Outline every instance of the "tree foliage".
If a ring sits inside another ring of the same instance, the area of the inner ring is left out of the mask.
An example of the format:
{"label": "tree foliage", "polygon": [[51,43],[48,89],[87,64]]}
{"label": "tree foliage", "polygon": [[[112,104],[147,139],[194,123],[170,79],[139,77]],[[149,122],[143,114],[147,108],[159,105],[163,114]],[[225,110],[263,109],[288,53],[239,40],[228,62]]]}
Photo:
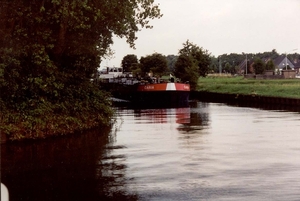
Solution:
{"label": "tree foliage", "polygon": [[203,76],[203,77],[207,75],[209,71],[210,60],[210,56],[207,50],[204,50],[196,45],[195,45],[187,40],[183,45],[183,48],[179,50],[179,56],[177,61],[175,65],[175,76],[180,78],[183,81],[189,81],[192,89],[196,89],[197,81],[199,76]]}
{"label": "tree foliage", "polygon": [[275,65],[273,61],[274,60],[270,60],[266,63],[265,68],[265,70],[275,70]]}
{"label": "tree foliage", "polygon": [[[45,0],[41,1],[31,0],[27,1],[13,0],[2,0],[1,4],[0,21],[0,75],[1,105],[2,109],[1,118],[1,130],[10,135],[15,135],[10,138],[22,138],[24,130],[32,132],[28,137],[40,137],[44,134],[37,134],[37,132],[52,134],[59,126],[69,126],[69,131],[82,129],[101,123],[108,122],[113,112],[108,108],[109,102],[106,95],[98,90],[90,81],[92,74],[96,72],[102,57],[109,54],[113,35],[125,37],[130,46],[134,47],[137,32],[142,28],[150,28],[149,19],[159,18],[161,15],[158,6],[154,4],[152,0],[128,0],[124,1],[114,0],[83,1],[71,0]],[[85,121],[85,117],[93,122],[88,127]],[[63,116],[64,122],[57,121]],[[8,118],[7,113],[14,115]],[[18,131],[12,130],[18,127]],[[39,119],[39,123],[34,121]],[[37,125],[41,126],[37,130]],[[72,127],[73,123],[77,125]]]}
{"label": "tree foliage", "polygon": [[256,59],[253,65],[253,67],[256,75],[257,74],[263,74],[265,70],[265,63],[259,58],[257,59]]}
{"label": "tree foliage", "polygon": [[183,45],[184,46],[183,48],[179,50],[179,55],[184,55],[188,56],[195,65],[199,67],[198,68],[199,75],[205,77],[207,74],[209,70],[210,59],[210,55],[207,50],[204,50],[203,48],[196,45],[192,43],[187,40]]}
{"label": "tree foliage", "polygon": [[255,57],[257,57],[261,59],[276,59],[279,55],[276,50],[276,49],[271,50],[273,51],[260,53],[255,54]]}
{"label": "tree foliage", "polygon": [[132,71],[132,67],[133,69],[136,65],[137,63],[138,65],[138,59],[136,55],[132,54],[127,54],[129,55],[124,56],[122,60],[121,64],[123,68],[123,72],[130,72]]}
{"label": "tree foliage", "polygon": [[161,76],[165,73],[167,72],[167,62],[166,57],[161,54],[157,53],[154,53],[154,54],[143,57],[141,57],[140,62],[142,70],[143,73],[147,73],[152,72],[153,74],[154,75]]}
{"label": "tree foliage", "polygon": [[287,56],[289,60],[294,62],[295,63],[299,63],[300,61],[300,54],[298,53],[291,53],[293,54],[288,54]]}
{"label": "tree foliage", "polygon": [[[179,56],[175,64],[175,73],[174,71],[175,76],[179,78],[183,81],[186,82],[186,81],[190,81],[190,78],[187,73],[188,70],[186,69],[193,67],[191,66],[195,66],[194,64],[188,55],[179,55]],[[196,68],[194,74],[198,75],[197,70]]]}

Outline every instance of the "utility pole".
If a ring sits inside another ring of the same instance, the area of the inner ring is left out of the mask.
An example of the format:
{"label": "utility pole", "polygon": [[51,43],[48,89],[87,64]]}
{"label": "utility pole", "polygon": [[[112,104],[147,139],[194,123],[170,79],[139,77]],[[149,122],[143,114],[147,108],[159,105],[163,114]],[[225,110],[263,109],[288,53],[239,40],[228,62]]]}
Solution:
{"label": "utility pole", "polygon": [[221,60],[221,57],[219,57],[219,72],[220,76],[222,72]]}
{"label": "utility pole", "polygon": [[287,53],[284,55],[286,56],[285,59],[285,65],[287,71]]}
{"label": "utility pole", "polygon": [[246,76],[247,74],[247,62],[248,64],[247,53],[246,55]]}

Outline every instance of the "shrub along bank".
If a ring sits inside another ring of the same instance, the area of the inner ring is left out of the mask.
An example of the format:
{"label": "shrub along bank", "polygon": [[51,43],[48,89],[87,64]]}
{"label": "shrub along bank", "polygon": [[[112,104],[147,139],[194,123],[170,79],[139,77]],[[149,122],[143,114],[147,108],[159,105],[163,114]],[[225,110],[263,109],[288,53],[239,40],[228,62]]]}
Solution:
{"label": "shrub along bank", "polygon": [[110,124],[113,111],[111,107],[111,103],[106,92],[101,91],[91,84],[89,84],[83,89],[72,90],[69,94],[62,95],[59,100],[52,100],[46,97],[42,97],[34,99],[30,98],[21,101],[11,102],[5,101],[5,99],[0,99],[0,105],[1,109],[0,116],[0,123],[1,141],[12,140],[30,139],[45,138],[51,136],[64,135],[93,128],[99,126],[105,126]]}

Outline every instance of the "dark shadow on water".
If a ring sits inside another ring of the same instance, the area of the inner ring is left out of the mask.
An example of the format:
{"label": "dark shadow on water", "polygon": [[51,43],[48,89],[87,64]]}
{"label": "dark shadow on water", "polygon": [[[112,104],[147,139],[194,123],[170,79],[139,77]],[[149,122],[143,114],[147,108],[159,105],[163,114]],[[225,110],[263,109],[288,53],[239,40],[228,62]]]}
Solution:
{"label": "dark shadow on water", "polygon": [[110,146],[110,137],[109,133],[112,128],[103,128],[72,136],[55,138],[38,141],[32,141],[2,144],[1,147],[1,182],[5,184],[9,190],[10,201],[26,200],[35,201],[48,201],[101,200],[138,200],[138,195],[131,194],[126,191],[126,166],[119,161],[115,162],[120,158],[127,160],[122,156],[110,156],[113,147]]}
{"label": "dark shadow on water", "polygon": [[191,102],[197,102],[202,101],[200,102],[215,103],[223,103],[231,106],[240,107],[247,107],[256,108],[264,110],[281,111],[285,111],[296,112],[300,113],[300,105],[298,104],[285,104],[285,100],[280,100],[283,98],[278,98],[279,100],[276,99],[276,98],[269,100],[271,102],[267,102],[263,97],[259,98],[259,97],[244,96],[240,95],[240,96],[233,94],[220,94],[216,93],[196,92],[191,94]]}
{"label": "dark shadow on water", "polygon": [[258,103],[244,102],[246,103],[240,102],[227,102],[226,104],[231,106],[240,107],[248,107],[260,109],[264,110],[279,111],[284,111],[295,112],[300,113],[300,106],[280,105],[282,104],[268,104]]}

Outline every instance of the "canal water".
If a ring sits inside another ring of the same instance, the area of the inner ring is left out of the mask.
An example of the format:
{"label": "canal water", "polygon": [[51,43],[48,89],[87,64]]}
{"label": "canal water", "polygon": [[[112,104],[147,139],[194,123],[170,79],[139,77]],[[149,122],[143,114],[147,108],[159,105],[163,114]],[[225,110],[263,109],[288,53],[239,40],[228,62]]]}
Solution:
{"label": "canal water", "polygon": [[83,134],[70,137],[56,138],[42,141],[1,144],[1,182],[8,187],[11,201],[22,200],[65,200],[182,200],[266,200],[279,201],[286,200],[293,201],[300,200],[300,113],[282,110],[267,110],[255,108],[230,106],[225,104],[197,102],[186,108],[148,109],[116,108],[116,121],[112,128],[94,130]]}

